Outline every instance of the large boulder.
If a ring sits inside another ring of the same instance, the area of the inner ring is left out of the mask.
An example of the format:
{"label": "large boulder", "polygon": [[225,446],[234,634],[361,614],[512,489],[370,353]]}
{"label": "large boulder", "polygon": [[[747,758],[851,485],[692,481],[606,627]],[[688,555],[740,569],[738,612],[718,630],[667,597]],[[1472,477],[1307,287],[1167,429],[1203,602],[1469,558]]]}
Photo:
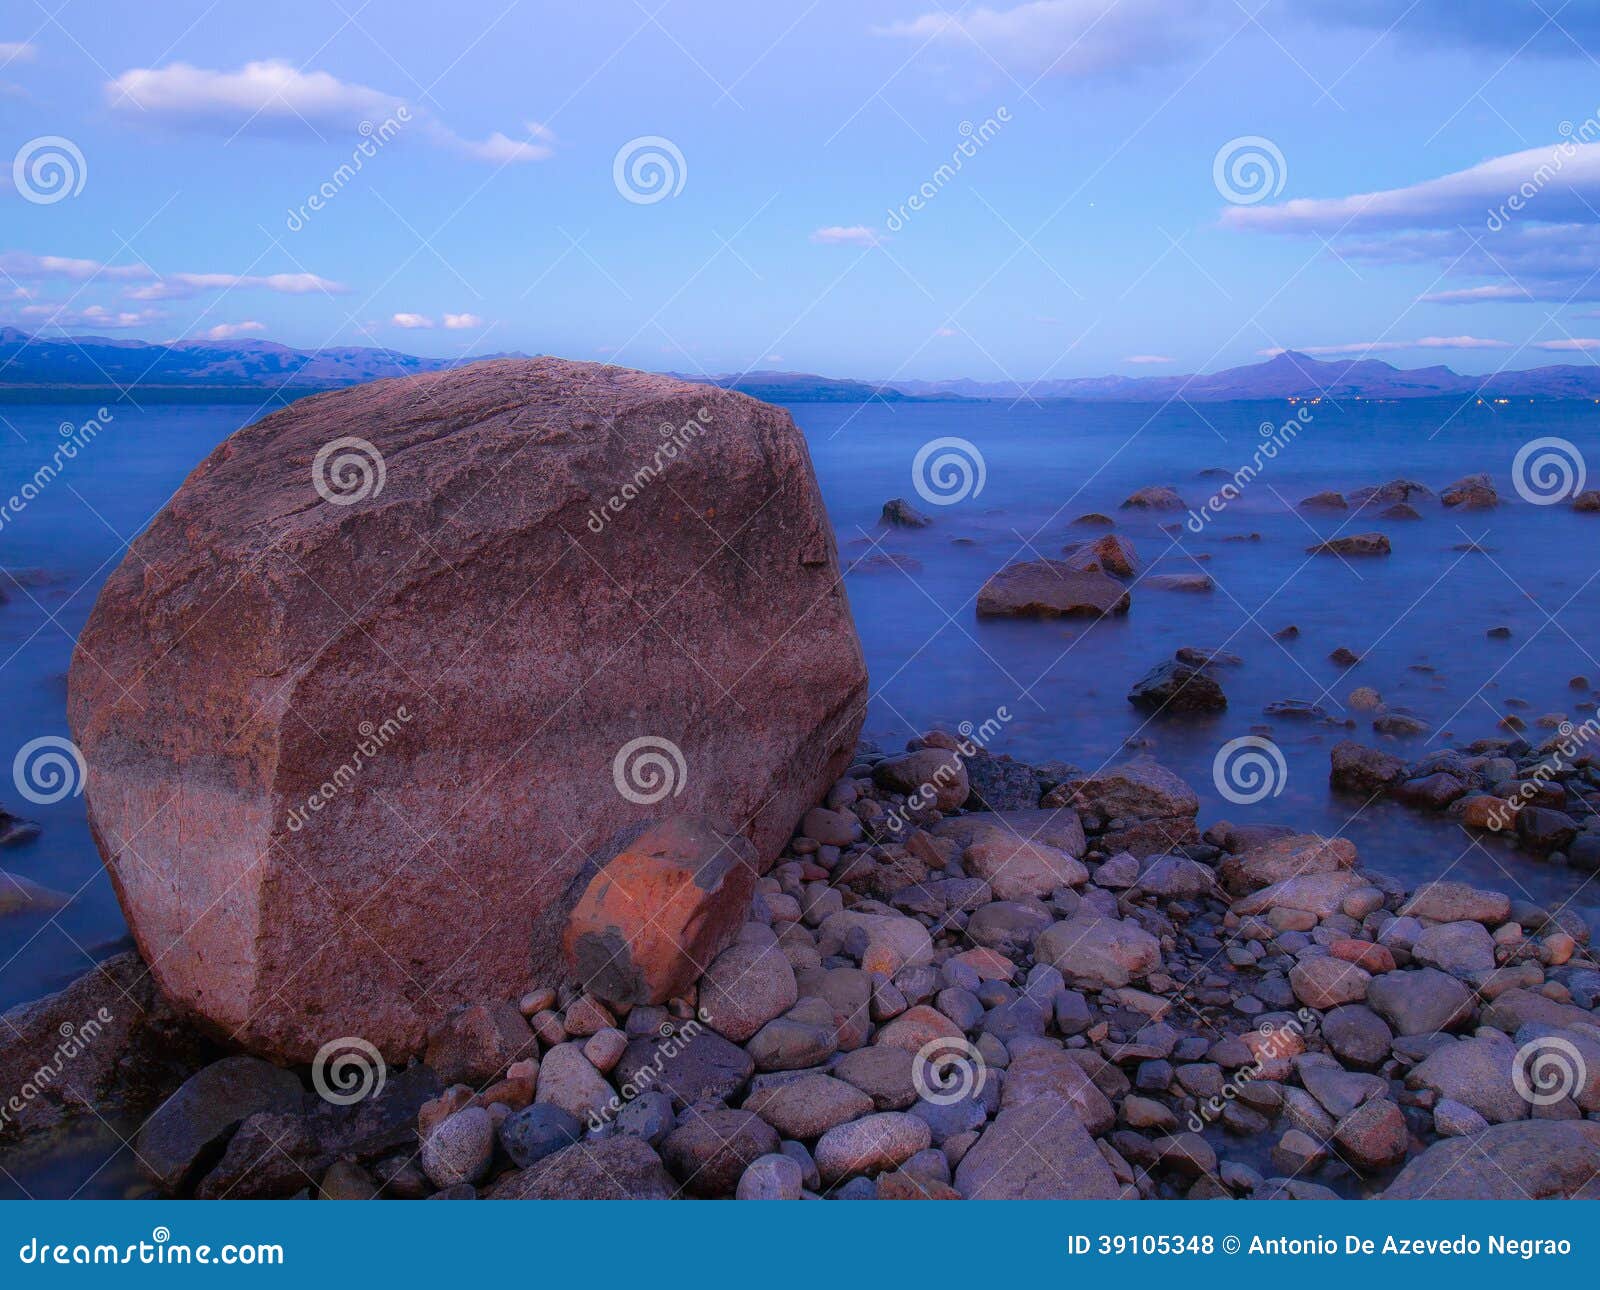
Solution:
{"label": "large boulder", "polygon": [[806,444],[787,413],[736,393],[612,367],[542,359],[491,362],[309,397],[235,433],[191,474],[107,581],[77,645],[70,676],[69,723],[86,759],[89,820],[138,943],[165,994],[254,1052],[304,1061],[331,1037],[362,1036],[394,1060],[417,1053],[432,1022],[462,1004],[512,996],[527,980],[556,974],[565,915],[628,831],[663,812],[709,815],[748,838],[765,864],[850,761],[867,680]]}
{"label": "large boulder", "polygon": [[1382,1199],[1477,1200],[1520,1200],[1595,1196],[1595,1176],[1600,1173],[1600,1124],[1584,1121],[1529,1120],[1497,1124],[1473,1136],[1439,1141],[1409,1163],[1382,1195]]}

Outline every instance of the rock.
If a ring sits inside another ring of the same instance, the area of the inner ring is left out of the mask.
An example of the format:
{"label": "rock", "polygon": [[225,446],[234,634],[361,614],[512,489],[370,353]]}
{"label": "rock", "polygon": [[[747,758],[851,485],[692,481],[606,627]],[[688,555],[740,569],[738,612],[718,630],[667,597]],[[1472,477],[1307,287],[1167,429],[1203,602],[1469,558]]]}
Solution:
{"label": "rock", "polygon": [[1348,1064],[1366,1068],[1376,1067],[1389,1056],[1393,1033],[1386,1022],[1368,1007],[1352,1004],[1332,1009],[1323,1016],[1321,1027],[1324,1040],[1340,1060]]}
{"label": "rock", "polygon": [[1140,874],[1140,860],[1129,852],[1120,852],[1101,863],[1093,875],[1093,881],[1096,885],[1109,890],[1123,890],[1133,886],[1138,882]]}
{"label": "rock", "polygon": [[1022,1104],[1002,1109],[962,1158],[954,1174],[954,1187],[968,1199],[1116,1199],[1121,1191],[1109,1164],[1070,1106],[1058,1096],[1046,1094]]}
{"label": "rock", "polygon": [[1441,1137],[1460,1137],[1469,1136],[1482,1132],[1488,1127],[1488,1122],[1475,1110],[1450,1098],[1441,1098],[1434,1104],[1433,1117],[1435,1129]]}
{"label": "rock", "polygon": [[967,920],[966,935],[978,946],[991,948],[1009,957],[1019,957],[1031,950],[1039,934],[1054,921],[1048,910],[1036,902],[992,902],[974,911]]}
{"label": "rock", "polygon": [[1035,1048],[1018,1055],[1007,1068],[1001,1095],[1001,1108],[1019,1106],[1043,1097],[1056,1097],[1068,1104],[1089,1133],[1097,1137],[1111,1130],[1116,1115],[1107,1097],[1094,1083],[1081,1064],[1061,1049]]}
{"label": "rock", "polygon": [[1240,916],[1263,914],[1275,909],[1301,910],[1322,919],[1340,911],[1344,903],[1352,894],[1369,887],[1364,877],[1355,871],[1340,870],[1331,872],[1310,873],[1292,877],[1244,897],[1234,903],[1233,911]]}
{"label": "rock", "polygon": [[383,1084],[355,1103],[340,1104],[317,1100],[306,1113],[261,1112],[247,1118],[230,1138],[220,1159],[195,1188],[195,1196],[204,1199],[283,1198],[299,1192],[310,1178],[316,1177],[341,1159],[373,1168],[401,1153],[409,1160],[417,1155],[419,1128],[425,1133],[466,1102],[457,1102],[429,1121],[421,1113],[441,1092],[437,1078],[426,1066],[416,1065],[390,1074]]}
{"label": "rock", "polygon": [[786,1013],[763,1026],[745,1047],[759,1070],[768,1072],[806,1069],[819,1064],[837,1051],[837,1033],[831,1006],[823,999],[804,998]]}
{"label": "rock", "polygon": [[437,1187],[446,1188],[466,1183],[477,1184],[489,1169],[495,1142],[495,1130],[489,1110],[478,1106],[469,1106],[447,1117],[421,1142],[420,1160],[423,1170]]}
{"label": "rock", "polygon": [[614,1118],[618,1133],[633,1134],[642,1138],[657,1148],[676,1125],[671,1096],[658,1090],[646,1089],[626,1102]]}
{"label": "rock", "polygon": [[1517,1046],[1506,1037],[1487,1033],[1442,1044],[1411,1070],[1406,1077],[1407,1088],[1429,1088],[1439,1096],[1466,1105],[1492,1124],[1527,1118],[1531,1105],[1517,1090],[1513,1080]]}
{"label": "rock", "polygon": [[917,1100],[918,1094],[914,1076],[916,1065],[914,1051],[898,1047],[875,1044],[843,1055],[832,1067],[833,1075],[857,1088],[870,1097],[875,1110],[905,1110]]}
{"label": "rock", "polygon": [[519,1168],[528,1168],[540,1160],[581,1140],[583,1136],[583,1126],[577,1118],[559,1106],[546,1103],[533,1105],[511,1113],[499,1126],[499,1139],[506,1153]]}
{"label": "rock", "polygon": [[1360,1170],[1371,1173],[1390,1168],[1404,1160],[1409,1142],[1409,1135],[1403,1113],[1398,1105],[1384,1097],[1377,1097],[1362,1104],[1339,1121],[1334,1136],[1339,1145],[1341,1158]]}
{"label": "rock", "polygon": [[679,994],[733,938],[744,918],[754,888],[756,855],[748,840],[721,832],[703,818],[676,815],[647,830],[596,872],[573,912],[565,934],[566,954],[577,976],[593,994],[619,1004],[660,1004]]}
{"label": "rock", "polygon": [[1392,552],[1388,537],[1380,533],[1369,532],[1330,539],[1306,548],[1307,554],[1325,554],[1356,557],[1387,556]]}
{"label": "rock", "polygon": [[778,1134],[760,1118],[747,1110],[692,1110],[662,1145],[661,1158],[689,1195],[708,1199],[733,1194],[745,1169],[761,1156],[778,1152]]}
{"label": "rock", "polygon": [[1158,511],[1180,511],[1185,509],[1185,504],[1176,490],[1169,486],[1151,485],[1138,489],[1121,503],[1121,509],[1132,509]]}
{"label": "rock", "polygon": [[1315,834],[1295,834],[1290,836],[1272,839],[1246,850],[1243,854],[1225,859],[1219,867],[1219,875],[1230,892],[1241,896],[1300,875],[1354,869],[1358,853],[1353,844],[1342,838],[1324,838]]}
{"label": "rock", "polygon": [[931,518],[916,510],[905,498],[893,498],[883,504],[880,522],[893,527],[919,528],[926,527],[931,524]]}
{"label": "rock", "polygon": [[1354,964],[1329,955],[1302,959],[1290,970],[1289,979],[1296,997],[1309,1007],[1324,1010],[1365,1000],[1372,976]]}
{"label": "rock", "polygon": [[1051,846],[1019,839],[1010,833],[995,831],[984,835],[964,852],[962,859],[968,873],[988,882],[994,896],[1000,900],[1019,900],[1045,897],[1058,888],[1079,886],[1088,880],[1088,871],[1081,861],[1066,852]]}
{"label": "rock", "polygon": [[1382,1195],[1382,1199],[1474,1200],[1512,1200],[1566,1198],[1580,1192],[1590,1195],[1595,1174],[1600,1171],[1600,1124],[1584,1121],[1529,1120],[1492,1126],[1471,1138],[1452,1138],[1435,1144],[1407,1165]]}
{"label": "rock", "polygon": [[1143,712],[1178,714],[1216,712],[1227,708],[1227,700],[1221,686],[1208,671],[1171,660],[1156,666],[1134,683],[1127,696],[1129,702]]}
{"label": "rock", "polygon": [[1402,1036],[1427,1035],[1456,1028],[1472,1016],[1474,1006],[1472,992],[1455,978],[1432,967],[1390,973],[1374,978],[1368,988],[1367,1003]]}
{"label": "rock", "polygon": [[748,1165],[739,1180],[735,1195],[737,1200],[801,1200],[803,1190],[803,1170],[795,1160],[780,1152],[757,1158]]}
{"label": "rock", "polygon": [[682,1109],[702,1101],[732,1098],[748,1082],[755,1065],[749,1053],[707,1028],[670,1036],[639,1039],[631,1042],[613,1074],[619,1083],[638,1088],[652,1088],[669,1095],[675,1108]]}
{"label": "rock", "polygon": [[299,1080],[293,1073],[241,1053],[210,1064],[186,1080],[143,1125],[134,1141],[135,1158],[165,1191],[177,1192],[208,1153],[220,1145],[247,1118],[259,1112],[286,1114],[300,1111],[305,1095]]}
{"label": "rock", "polygon": [[1410,951],[1414,962],[1439,968],[1454,975],[1463,976],[1471,972],[1490,971],[1495,967],[1495,942],[1486,929],[1478,922],[1455,922],[1436,924],[1425,928],[1415,940]]}
{"label": "rock", "polygon": [[1298,505],[1304,509],[1327,510],[1348,510],[1348,503],[1343,494],[1336,491],[1323,491],[1303,499]]}
{"label": "rock", "polygon": [[1410,521],[1422,519],[1422,515],[1415,507],[1405,502],[1397,502],[1382,510],[1379,514],[1381,518],[1392,520]]}
{"label": "rock", "polygon": [[1126,538],[1112,533],[1069,547],[1066,551],[1066,563],[1075,569],[1086,572],[1100,571],[1124,578],[1135,576],[1141,565],[1132,543]]}
{"label": "rock", "polygon": [[1035,945],[1036,960],[1054,965],[1070,981],[1110,988],[1126,986],[1133,980],[1157,969],[1161,963],[1160,942],[1132,921],[1078,915],[1053,925],[1040,934]]}
{"label": "rock", "polygon": [[966,808],[972,811],[1000,811],[1037,808],[1042,789],[1038,774],[1033,767],[1005,755],[993,755],[979,749],[973,755],[964,757],[971,789]]}
{"label": "rock", "polygon": [[931,1145],[932,1135],[928,1123],[916,1116],[900,1112],[881,1112],[832,1128],[822,1135],[813,1153],[824,1185],[831,1186],[852,1175],[871,1175],[897,1166]]}
{"label": "rock", "polygon": [[1372,723],[1372,729],[1377,733],[1399,738],[1410,738],[1429,733],[1431,728],[1427,722],[1411,714],[1400,712],[1388,712],[1375,718]]}
{"label": "rock", "polygon": [[1209,575],[1198,572],[1170,573],[1151,574],[1142,580],[1142,585],[1155,589],[1194,593],[1211,592],[1215,585],[1213,580]]}
{"label": "rock", "polygon": [[872,1031],[871,1002],[873,978],[870,973],[854,968],[842,967],[833,969],[806,971],[803,975],[799,993],[824,1000],[831,1009],[837,1048],[842,1051],[854,1050],[866,1043]]}
{"label": "rock", "polygon": [[551,1048],[541,1062],[535,1102],[553,1104],[581,1121],[590,1121],[592,1117],[605,1117],[615,1098],[612,1088],[584,1054],[582,1045],[576,1042],[565,1042]]}
{"label": "rock", "polygon": [[1473,921],[1495,926],[1505,922],[1510,916],[1510,898],[1504,894],[1475,888],[1463,882],[1441,880],[1426,884],[1418,888],[1400,910],[1401,915],[1441,922]]}
{"label": "rock", "polygon": [[1429,775],[1407,780],[1393,787],[1390,792],[1396,800],[1421,809],[1442,810],[1465,793],[1468,787],[1461,779],[1447,772],[1440,771]]}
{"label": "rock", "polygon": [[701,980],[699,998],[701,1014],[711,1028],[735,1043],[744,1043],[766,1024],[792,1007],[799,998],[794,970],[775,941],[762,944],[742,943],[731,945],[713,960]]}
{"label": "rock", "polygon": [[1397,502],[1408,502],[1414,499],[1431,499],[1434,495],[1432,491],[1418,482],[1402,479],[1397,479],[1379,486],[1366,486],[1350,493],[1350,502],[1364,508],[1373,505],[1382,505]]}
{"label": "rock", "polygon": [[[210,1045],[177,1016],[159,993],[139,956],[130,951],[107,958],[58,993],[8,1009],[0,1018],[0,1087],[6,1099],[19,1096],[20,1106],[2,1103],[7,1113],[0,1116],[0,1142],[19,1133],[36,1133],[70,1116],[91,1109],[102,1116],[124,1111],[136,1124],[214,1054]],[[41,1084],[35,1077],[40,1070],[60,1068],[53,1079]],[[33,1096],[21,1099],[23,1089],[33,1088]]]}
{"label": "rock", "polygon": [[846,1081],[824,1074],[808,1074],[790,1082],[759,1089],[746,1098],[743,1108],[757,1114],[786,1138],[811,1140],[842,1124],[869,1114],[873,1109],[873,1100],[869,1095]]}
{"label": "rock", "polygon": [[1524,848],[1536,854],[1546,855],[1553,851],[1563,850],[1572,843],[1578,832],[1577,822],[1565,812],[1544,807],[1528,805],[1517,812],[1516,823],[1518,836]]}
{"label": "rock", "polygon": [[860,819],[853,812],[841,810],[831,810],[824,807],[813,807],[802,819],[800,832],[822,844],[847,848],[862,837],[863,831]]}
{"label": "rock", "polygon": [[318,1198],[326,1200],[373,1200],[378,1198],[378,1186],[370,1174],[359,1166],[338,1160],[324,1174],[319,1185]]}
{"label": "rock", "polygon": [[1585,490],[1576,494],[1572,500],[1572,509],[1577,512],[1588,513],[1600,512],[1600,490]]}
{"label": "rock", "polygon": [[1332,747],[1333,770],[1327,778],[1334,787],[1366,797],[1388,791],[1405,778],[1406,764],[1394,755],[1345,739]]}
{"label": "rock", "polygon": [[[51,890],[20,875],[0,869],[0,917],[25,911],[47,913],[64,907],[71,899],[63,893]],[[0,845],[12,844],[11,838],[0,840]],[[18,830],[14,825],[10,831],[14,836]],[[4,821],[0,819],[0,828],[6,827]],[[35,824],[33,832],[39,831]]]}
{"label": "rock", "polygon": [[578,1143],[543,1159],[534,1166],[503,1177],[486,1194],[489,1200],[661,1200],[674,1198],[678,1190],[655,1150],[639,1136],[619,1134],[603,1139]]}
{"label": "rock", "polygon": [[1125,586],[1103,573],[1078,571],[1062,561],[1042,560],[1012,563],[991,576],[979,591],[976,607],[977,615],[1046,618],[1066,616],[1098,616],[1126,614],[1132,600]]}
{"label": "rock", "polygon": [[1466,509],[1481,509],[1495,507],[1498,502],[1498,495],[1489,475],[1481,473],[1463,477],[1447,487],[1440,494],[1441,503],[1447,507],[1460,507]]}
{"label": "rock", "polygon": [[492,1006],[472,1005],[451,1017],[429,1037],[425,1060],[445,1084],[466,1084],[479,1089],[492,1082],[515,1061],[527,1055],[537,1056],[537,1043],[526,1021],[514,1005],[504,1003]]}
{"label": "rock", "polygon": [[933,956],[932,944],[927,929],[913,919],[898,915],[843,911],[827,916],[819,930],[823,938],[835,940],[859,960],[861,968],[869,972],[879,972],[891,977],[904,967],[930,963]]}
{"label": "rock", "polygon": [[1174,900],[1190,900],[1214,895],[1216,884],[1213,870],[1181,855],[1172,854],[1150,858],[1140,875],[1137,884],[1138,890],[1146,894]]}
{"label": "rock", "polygon": [[1360,686],[1352,690],[1347,697],[1347,706],[1356,711],[1368,713],[1381,711],[1384,706],[1383,699],[1377,690],[1368,686]]}
{"label": "rock", "polygon": [[1087,776],[1077,775],[1068,778],[1045,795],[1041,805],[1047,808],[1070,806],[1105,819],[1120,818],[1195,817],[1199,804],[1195,792],[1177,775],[1148,757],[1138,757]]}
{"label": "rock", "polygon": [[948,1039],[962,1040],[962,1030],[935,1008],[919,1004],[908,1009],[887,1023],[878,1031],[873,1040],[875,1045],[899,1048],[914,1054],[935,1040]]}
{"label": "rock", "polygon": [[955,842],[962,849],[999,832],[1017,841],[1037,842],[1081,859],[1086,849],[1085,833],[1077,811],[1065,808],[1049,809],[1019,809],[973,812],[943,820],[933,827],[935,836]]}
{"label": "rock", "polygon": [[945,812],[959,809],[970,794],[970,782],[964,762],[956,751],[931,747],[882,760],[875,765],[872,775],[876,783],[895,792],[916,796],[925,804],[930,804]]}
{"label": "rock", "polygon": [[[515,996],[529,978],[556,977],[564,919],[593,861],[662,809],[738,822],[764,864],[778,855],[794,823],[841,775],[852,755],[867,683],[828,524],[801,435],[786,413],[733,392],[618,368],[542,359],[489,362],[327,393],[286,407],[236,432],[192,473],[107,580],[80,637],[69,682],[68,722],[88,765],[88,815],[127,916],[165,994],[257,1053],[307,1061],[330,1036],[361,1035],[393,1061],[418,1053],[433,1023],[464,1003]],[[364,742],[372,750],[348,784],[339,764]]]}
{"label": "rock", "polygon": [[1071,522],[1076,526],[1110,528],[1115,526],[1115,521],[1102,513],[1090,512],[1079,516]]}

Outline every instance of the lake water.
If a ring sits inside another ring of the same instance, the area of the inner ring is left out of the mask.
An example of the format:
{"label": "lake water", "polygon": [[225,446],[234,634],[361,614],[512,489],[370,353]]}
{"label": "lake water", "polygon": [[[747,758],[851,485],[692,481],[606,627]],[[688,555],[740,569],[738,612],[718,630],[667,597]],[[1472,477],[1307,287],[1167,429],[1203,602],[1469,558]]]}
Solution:
{"label": "lake water", "polygon": [[[1390,804],[1352,814],[1327,788],[1328,749],[1347,734],[1370,741],[1369,719],[1345,712],[1347,692],[1364,684],[1429,721],[1440,734],[1408,741],[1402,754],[1494,734],[1499,716],[1592,710],[1593,690],[1568,688],[1575,675],[1600,682],[1600,516],[1523,502],[1510,486],[1517,449],[1542,435],[1570,439],[1600,472],[1600,407],[1591,404],[1321,403],[1309,408],[1291,441],[1201,533],[1162,531],[1176,517],[1122,513],[1117,504],[1138,486],[1167,482],[1196,507],[1223,482],[1201,472],[1238,469],[1296,409],[1285,403],[1194,406],[964,403],[797,404],[845,561],[884,550],[912,557],[921,566],[856,572],[846,579],[873,685],[867,735],[888,748],[932,725],[999,723],[992,751],[1098,767],[1137,737],[1202,793],[1202,819],[1283,823],[1350,836],[1370,865],[1412,881],[1442,872],[1541,899],[1597,903],[1575,875]],[[121,406],[89,448],[0,529],[0,566],[36,572],[0,606],[0,654],[8,699],[0,710],[0,757],[43,735],[65,735],[65,677],[73,640],[121,550],[215,443],[257,414],[250,406]],[[59,988],[126,941],[126,930],[88,834],[81,797],[43,806],[22,801],[5,783],[0,803],[43,824],[40,839],[4,853],[0,866],[75,897],[59,914],[0,918],[0,1007]],[[1153,571],[1208,572],[1217,588],[1203,595],[1135,586],[1129,615],[1100,623],[978,620],[973,603],[985,578],[1011,560],[1060,555],[1063,544],[1096,534],[1070,522],[1092,510],[1111,514]],[[1421,500],[1421,521],[1355,520],[1344,531],[1387,531],[1395,554],[1367,561],[1307,557],[1305,547],[1349,517],[1297,512],[1292,503],[1325,488],[1347,490],[1404,476],[1438,489],[1464,473],[1491,473],[1504,499],[1498,510],[1461,513]],[[1226,648],[1244,660],[1221,673],[1231,706],[1216,718],[1148,723],[1125,700],[1130,683],[1182,645]],[[93,406],[0,404],[0,493],[9,494],[52,454],[62,430],[97,414]],[[1289,768],[1282,793],[1249,807],[1223,802],[1212,784],[1212,761],[1223,742],[1253,732],[1271,735]],[[922,445],[945,437],[969,440],[983,460],[983,489],[951,505],[929,504],[915,490],[912,466]],[[1280,699],[1312,700],[1359,729],[1267,717],[1264,706]],[[924,530],[887,530],[877,522],[883,501],[901,495],[934,519]],[[1327,660],[1340,645],[1364,657],[1349,671]],[[1292,642],[1273,639],[1289,623],[1301,630]],[[1509,640],[1485,635],[1504,624]]]}

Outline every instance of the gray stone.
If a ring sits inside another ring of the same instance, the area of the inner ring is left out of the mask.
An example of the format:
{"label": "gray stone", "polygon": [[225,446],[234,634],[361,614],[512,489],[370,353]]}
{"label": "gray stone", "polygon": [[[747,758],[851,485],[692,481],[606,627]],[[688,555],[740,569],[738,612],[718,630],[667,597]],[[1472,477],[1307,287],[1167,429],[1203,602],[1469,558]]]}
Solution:
{"label": "gray stone", "polygon": [[231,1134],[247,1118],[257,1113],[294,1113],[300,1110],[306,1096],[297,1076],[254,1057],[237,1054],[208,1065],[187,1079],[157,1110],[140,1130],[133,1145],[137,1159],[164,1189],[175,1192],[188,1180],[197,1163]]}

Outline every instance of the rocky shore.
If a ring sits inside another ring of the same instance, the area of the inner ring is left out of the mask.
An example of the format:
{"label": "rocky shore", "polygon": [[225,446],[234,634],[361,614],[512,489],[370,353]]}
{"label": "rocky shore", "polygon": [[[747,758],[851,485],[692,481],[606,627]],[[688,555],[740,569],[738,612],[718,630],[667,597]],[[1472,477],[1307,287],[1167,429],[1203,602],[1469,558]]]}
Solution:
{"label": "rocky shore", "polygon": [[[236,1054],[195,1070],[149,1117],[133,1146],[158,1190],[202,1197],[1283,1198],[1587,1196],[1600,1161],[1600,975],[1577,917],[1443,879],[1410,892],[1362,866],[1350,842],[1218,821],[1199,831],[1195,793],[1145,757],[1092,773],[992,756],[960,736],[933,731],[900,754],[863,748],[764,878],[685,883],[739,863],[738,844],[696,818],[670,817],[642,834],[598,872],[570,922],[569,946],[598,921],[615,935],[611,955],[574,951],[579,980],[531,982],[519,998],[465,1007],[431,1033],[423,1059],[396,1069],[359,1050],[323,1055],[308,1072]],[[31,1037],[10,1064],[32,1061],[57,1016],[77,1016],[88,1003],[82,987],[7,1016]],[[672,896],[647,907],[605,898],[615,882]],[[80,1101],[107,1095],[117,1080],[97,1076]]]}

